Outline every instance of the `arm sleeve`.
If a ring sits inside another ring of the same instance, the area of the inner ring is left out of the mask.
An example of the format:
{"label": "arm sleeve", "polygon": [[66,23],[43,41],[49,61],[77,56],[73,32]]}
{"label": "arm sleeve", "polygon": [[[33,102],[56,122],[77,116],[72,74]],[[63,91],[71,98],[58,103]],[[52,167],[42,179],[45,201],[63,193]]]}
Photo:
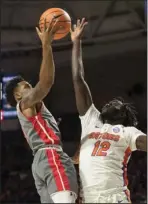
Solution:
{"label": "arm sleeve", "polygon": [[143,135],[147,135],[146,134],[134,127],[126,127],[125,130],[125,137],[128,144],[131,150],[132,151],[138,150],[137,149],[136,144],[136,140],[139,136]]}
{"label": "arm sleeve", "polygon": [[86,134],[90,127],[90,126],[94,127],[93,126],[97,125],[97,127],[101,127],[102,125],[102,123],[100,117],[100,113],[96,108],[94,105],[95,104],[92,104],[87,111],[84,116],[79,116],[81,121],[82,132],[82,136],[84,134]]}

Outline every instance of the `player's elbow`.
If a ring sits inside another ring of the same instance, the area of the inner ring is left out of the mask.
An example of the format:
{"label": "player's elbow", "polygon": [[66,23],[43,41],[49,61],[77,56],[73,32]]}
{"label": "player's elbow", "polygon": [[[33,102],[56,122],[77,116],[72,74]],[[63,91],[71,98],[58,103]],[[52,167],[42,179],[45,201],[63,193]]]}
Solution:
{"label": "player's elbow", "polygon": [[139,136],[136,140],[136,145],[137,149],[143,151],[147,151],[147,136],[146,135],[143,135]]}

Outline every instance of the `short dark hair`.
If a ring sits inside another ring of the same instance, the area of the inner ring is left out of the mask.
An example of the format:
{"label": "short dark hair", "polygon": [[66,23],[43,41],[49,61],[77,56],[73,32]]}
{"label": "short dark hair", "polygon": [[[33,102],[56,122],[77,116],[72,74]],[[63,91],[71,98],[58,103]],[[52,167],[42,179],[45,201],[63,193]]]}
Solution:
{"label": "short dark hair", "polygon": [[18,77],[15,77],[6,83],[5,89],[5,93],[7,101],[11,106],[15,107],[17,103],[14,97],[14,96],[13,92],[19,82],[24,81],[24,79],[20,76],[16,76]]}

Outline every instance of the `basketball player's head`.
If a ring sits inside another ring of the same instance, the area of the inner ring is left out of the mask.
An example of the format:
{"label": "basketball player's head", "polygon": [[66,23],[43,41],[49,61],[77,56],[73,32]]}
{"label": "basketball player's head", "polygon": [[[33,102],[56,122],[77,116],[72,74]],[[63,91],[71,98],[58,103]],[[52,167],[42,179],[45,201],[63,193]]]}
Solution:
{"label": "basketball player's head", "polygon": [[128,103],[124,103],[123,99],[119,98],[118,98],[111,101],[103,107],[101,112],[101,116],[103,123],[108,123],[112,125],[123,124],[121,125],[128,126],[136,126],[137,124],[136,112],[134,107],[130,104]]}
{"label": "basketball player's head", "polygon": [[5,89],[6,96],[8,103],[12,106],[16,106],[17,102],[21,100],[24,95],[27,94],[28,90],[29,90],[33,87],[31,85],[20,76],[16,76],[18,77],[15,77],[11,80],[7,82]]}

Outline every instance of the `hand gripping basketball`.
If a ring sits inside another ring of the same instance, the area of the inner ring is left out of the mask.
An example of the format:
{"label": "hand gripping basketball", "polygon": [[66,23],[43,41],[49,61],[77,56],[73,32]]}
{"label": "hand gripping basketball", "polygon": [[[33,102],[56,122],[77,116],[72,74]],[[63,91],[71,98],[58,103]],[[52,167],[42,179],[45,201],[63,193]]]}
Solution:
{"label": "hand gripping basketball", "polygon": [[54,29],[58,21],[58,19],[55,20],[54,17],[50,20],[52,21],[48,24],[48,26],[46,26],[47,24],[46,23],[46,19],[44,19],[44,23],[42,31],[40,31],[40,30],[37,26],[36,29],[37,33],[42,43],[42,45],[50,45],[53,39],[54,34],[57,30]]}

